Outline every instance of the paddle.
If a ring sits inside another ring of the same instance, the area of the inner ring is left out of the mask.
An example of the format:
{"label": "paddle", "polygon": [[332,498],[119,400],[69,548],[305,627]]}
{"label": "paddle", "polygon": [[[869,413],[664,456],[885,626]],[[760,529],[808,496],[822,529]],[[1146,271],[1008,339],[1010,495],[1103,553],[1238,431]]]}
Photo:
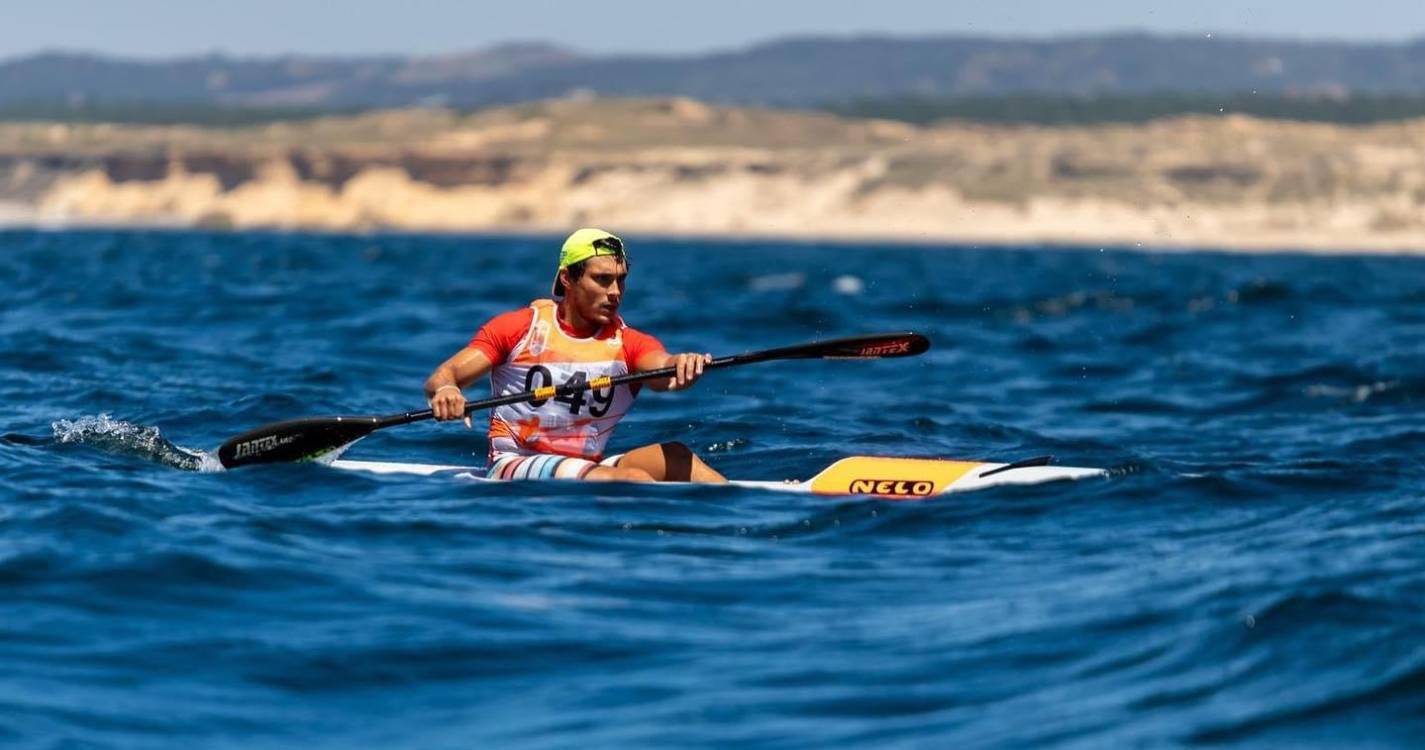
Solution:
{"label": "paddle", "polygon": [[[304,418],[265,425],[229,439],[217,451],[223,467],[232,468],[253,464],[311,460],[361,438],[376,430],[433,418],[433,412],[427,409],[386,416],[335,416]],[[770,349],[717,358],[705,366],[705,370],[776,360],[809,359],[878,359],[919,355],[929,348],[929,340],[918,334],[908,332],[858,336]],[[464,411],[467,415],[475,411],[510,404],[572,394],[583,391],[671,377],[677,373],[673,366],[659,369],[544,388],[466,403]]]}

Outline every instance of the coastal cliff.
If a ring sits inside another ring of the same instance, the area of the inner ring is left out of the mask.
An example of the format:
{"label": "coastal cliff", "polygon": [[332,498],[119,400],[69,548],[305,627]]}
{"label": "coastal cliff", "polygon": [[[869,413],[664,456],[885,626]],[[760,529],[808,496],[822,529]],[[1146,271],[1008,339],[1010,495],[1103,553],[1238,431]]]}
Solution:
{"label": "coastal cliff", "polygon": [[1355,127],[1222,117],[1190,117],[1133,125],[1052,128],[945,123],[927,127],[810,113],[712,106],[689,100],[593,100],[566,99],[464,114],[443,110],[403,110],[238,128],[0,123],[0,224],[159,224],[214,227],[352,230],[551,231],[592,223],[628,232],[1001,243],[1059,243],[1260,249],[1299,248],[1425,251],[1425,120]]}

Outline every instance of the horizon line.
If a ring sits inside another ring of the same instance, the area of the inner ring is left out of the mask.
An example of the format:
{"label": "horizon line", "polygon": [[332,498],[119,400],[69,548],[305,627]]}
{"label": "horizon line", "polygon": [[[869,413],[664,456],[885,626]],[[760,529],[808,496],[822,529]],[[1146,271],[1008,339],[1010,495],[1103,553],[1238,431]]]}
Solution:
{"label": "horizon line", "polygon": [[1167,40],[1206,39],[1223,41],[1356,47],[1409,47],[1425,43],[1425,33],[1399,37],[1341,37],[1294,34],[1260,34],[1203,30],[1166,31],[1127,27],[1114,29],[1035,34],[1000,32],[972,32],[954,31],[920,34],[879,31],[851,32],[819,32],[776,35],[738,45],[726,45],[686,51],[616,51],[592,52],[551,40],[514,38],[485,45],[431,52],[360,51],[315,53],[294,51],[270,52],[243,52],[219,48],[155,55],[50,46],[9,54],[0,54],[0,65],[46,57],[90,58],[118,62],[158,63],[212,59],[239,61],[264,60],[321,60],[330,61],[383,58],[405,60],[435,60],[475,54],[487,54],[518,47],[544,47],[585,59],[693,59],[746,52],[787,43],[817,41],[827,42],[869,40],[920,42],[963,40],[1002,42],[1048,43],[1095,39],[1145,37]]}

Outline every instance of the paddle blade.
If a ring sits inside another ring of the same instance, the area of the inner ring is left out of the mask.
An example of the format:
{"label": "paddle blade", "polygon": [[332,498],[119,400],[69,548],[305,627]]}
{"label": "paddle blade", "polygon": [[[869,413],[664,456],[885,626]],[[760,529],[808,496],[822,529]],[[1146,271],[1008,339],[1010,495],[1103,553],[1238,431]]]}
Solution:
{"label": "paddle blade", "polygon": [[929,349],[931,343],[925,336],[909,332],[851,337],[822,342],[815,345],[817,352],[811,356],[826,359],[876,359],[915,356],[923,353]]}
{"label": "paddle blade", "polygon": [[914,356],[929,350],[930,342],[925,336],[910,332],[899,332],[856,336],[783,347],[753,352],[716,359],[711,365],[717,367],[775,360],[808,359],[875,359]]}
{"label": "paddle blade", "polygon": [[225,442],[218,450],[218,457],[223,466],[228,469],[254,464],[302,461],[316,458],[363,437],[382,425],[381,418],[368,416],[335,416],[298,419],[266,425],[244,433]]}

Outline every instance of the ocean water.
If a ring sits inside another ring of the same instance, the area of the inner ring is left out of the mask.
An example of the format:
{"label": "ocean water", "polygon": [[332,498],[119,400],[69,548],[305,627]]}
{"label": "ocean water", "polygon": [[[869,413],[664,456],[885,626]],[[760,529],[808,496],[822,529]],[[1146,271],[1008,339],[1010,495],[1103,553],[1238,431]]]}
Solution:
{"label": "ocean water", "polygon": [[[1111,468],[1109,478],[961,494],[923,502],[818,498],[741,489],[476,482],[351,474],[312,464],[211,472],[193,470],[224,439],[263,422],[327,413],[390,413],[423,407],[422,380],[488,317],[548,292],[557,238],[10,231],[0,237],[0,746],[26,748],[578,748],[1423,747],[1425,734],[1425,259],[1080,250],[665,241],[629,236],[633,265],[624,316],[676,350],[735,352],[857,333],[909,329],[929,335],[935,348],[913,361],[772,363],[715,372],[688,393],[642,395],[613,447],[681,439],[730,477],[803,479],[844,454],[1012,459],[1051,452],[1064,464]],[[351,458],[467,463],[483,459],[483,432],[427,422],[377,433],[350,449]]]}

